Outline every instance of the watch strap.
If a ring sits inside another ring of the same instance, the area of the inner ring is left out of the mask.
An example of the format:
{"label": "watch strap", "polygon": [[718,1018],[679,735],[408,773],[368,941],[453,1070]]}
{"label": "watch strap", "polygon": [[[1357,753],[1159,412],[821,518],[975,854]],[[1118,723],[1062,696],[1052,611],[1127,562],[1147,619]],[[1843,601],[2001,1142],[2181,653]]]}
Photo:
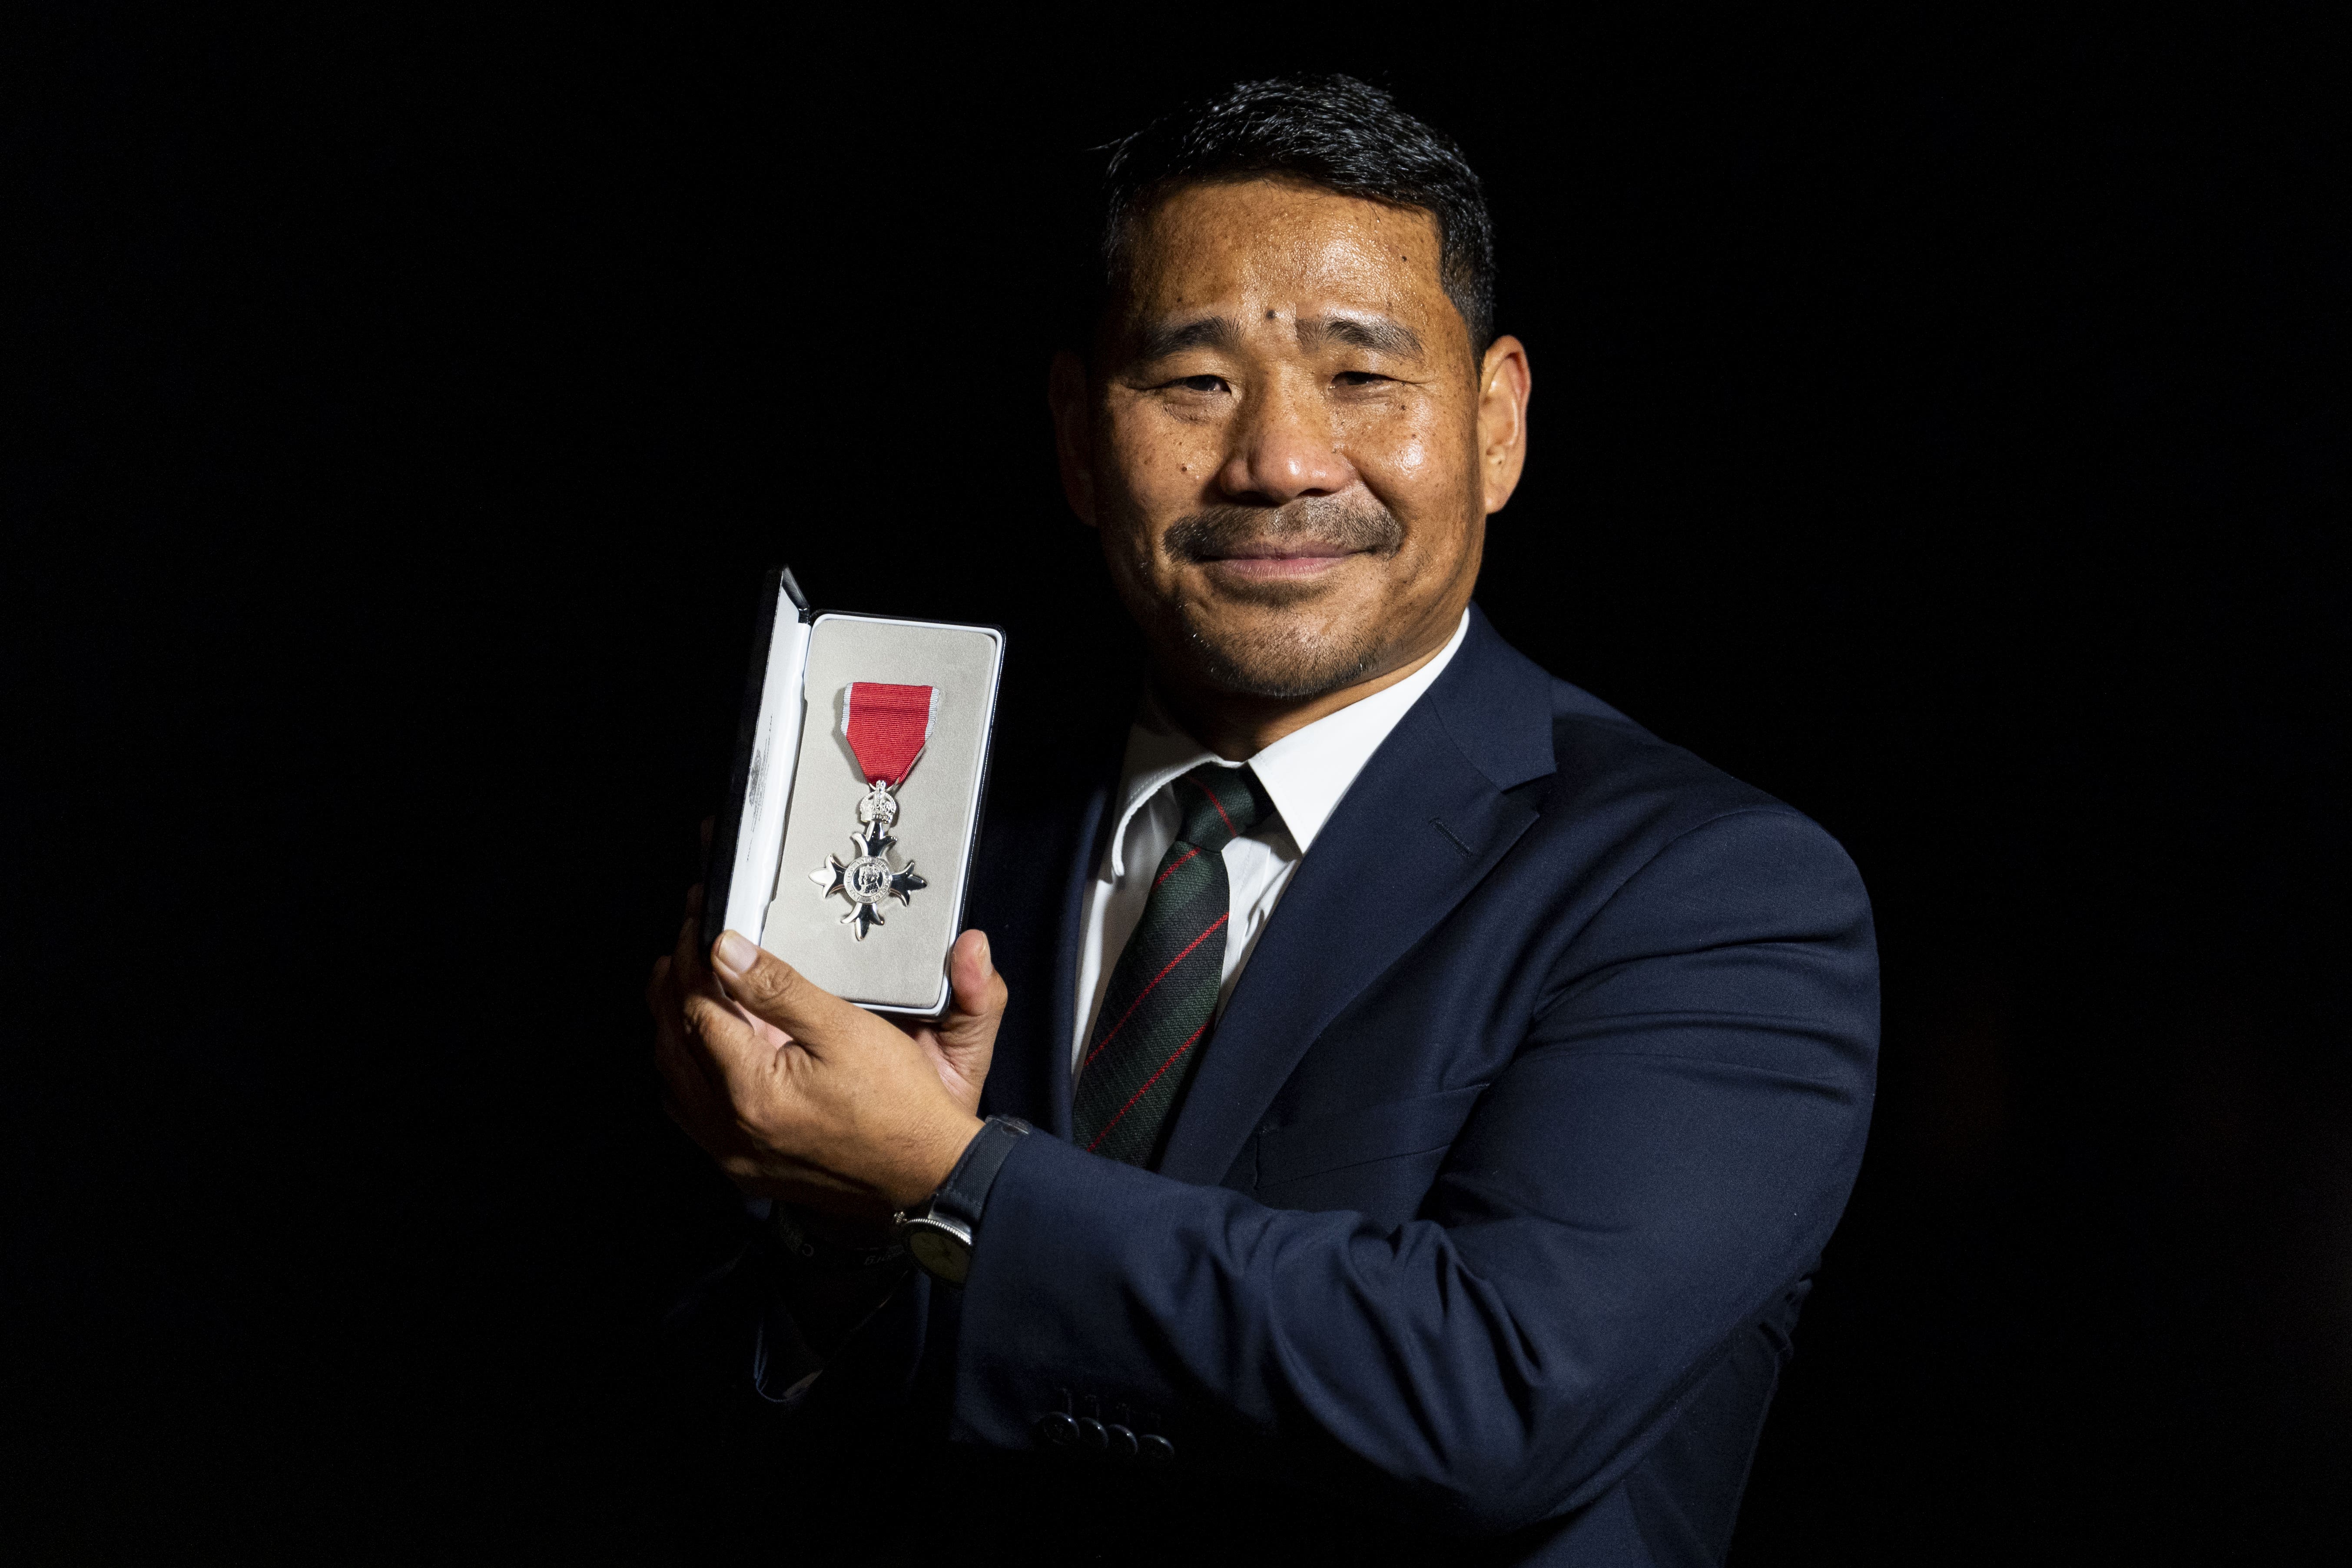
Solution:
{"label": "watch strap", "polygon": [[958,1162],[931,1199],[927,1212],[958,1221],[976,1236],[990,1189],[1012,1150],[1034,1129],[1019,1117],[992,1116],[970,1142]]}

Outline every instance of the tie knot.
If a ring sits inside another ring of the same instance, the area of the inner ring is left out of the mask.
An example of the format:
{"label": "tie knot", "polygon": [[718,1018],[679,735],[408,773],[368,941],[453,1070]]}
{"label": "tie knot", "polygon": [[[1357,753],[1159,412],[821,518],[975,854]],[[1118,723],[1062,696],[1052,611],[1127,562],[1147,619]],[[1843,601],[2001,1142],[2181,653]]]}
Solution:
{"label": "tie knot", "polygon": [[1221,852],[1233,838],[1247,834],[1260,822],[1274,814],[1274,807],[1254,771],[1246,765],[1237,768],[1205,763],[1180,778],[1173,787],[1182,819],[1177,837],[1209,853]]}

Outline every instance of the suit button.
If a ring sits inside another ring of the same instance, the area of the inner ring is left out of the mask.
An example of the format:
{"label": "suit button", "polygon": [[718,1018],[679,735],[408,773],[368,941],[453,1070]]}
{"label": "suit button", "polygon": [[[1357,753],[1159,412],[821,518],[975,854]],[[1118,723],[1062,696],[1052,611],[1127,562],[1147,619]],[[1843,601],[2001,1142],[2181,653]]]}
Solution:
{"label": "suit button", "polygon": [[1157,1434],[1143,1434],[1139,1440],[1140,1456],[1147,1462],[1163,1463],[1173,1459],[1174,1454],[1172,1443],[1166,1437]]}
{"label": "suit button", "polygon": [[1108,1436],[1106,1427],[1099,1420],[1092,1417],[1077,1417],[1076,1424],[1080,1439],[1087,1446],[1099,1450],[1107,1447]]}
{"label": "suit button", "polygon": [[1040,1417],[1036,1425],[1036,1432],[1039,1442],[1048,1446],[1066,1446],[1076,1441],[1078,1432],[1076,1421],[1067,1412],[1050,1412]]}
{"label": "suit button", "polygon": [[1127,1426],[1110,1423],[1105,1429],[1108,1452],[1115,1458],[1132,1458],[1139,1453],[1138,1436]]}

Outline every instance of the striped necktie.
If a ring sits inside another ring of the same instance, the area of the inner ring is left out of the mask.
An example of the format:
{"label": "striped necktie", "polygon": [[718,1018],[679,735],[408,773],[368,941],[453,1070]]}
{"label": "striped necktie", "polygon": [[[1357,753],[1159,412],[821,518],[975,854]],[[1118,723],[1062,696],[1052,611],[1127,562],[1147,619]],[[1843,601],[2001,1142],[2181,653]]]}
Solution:
{"label": "striped necktie", "polygon": [[1161,859],[1139,921],[1113,969],[1079,1073],[1074,1105],[1074,1139],[1082,1148],[1127,1163],[1149,1165],[1202,1052],[1223,980],[1232,901],[1223,848],[1275,812],[1253,770],[1204,763],[1172,785],[1182,817],[1177,837]]}

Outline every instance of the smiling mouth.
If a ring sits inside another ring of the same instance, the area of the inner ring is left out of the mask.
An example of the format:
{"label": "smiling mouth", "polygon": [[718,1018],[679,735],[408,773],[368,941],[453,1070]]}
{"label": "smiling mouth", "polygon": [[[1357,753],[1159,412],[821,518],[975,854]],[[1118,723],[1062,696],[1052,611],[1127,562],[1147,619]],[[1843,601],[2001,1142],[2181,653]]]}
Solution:
{"label": "smiling mouth", "polygon": [[1364,552],[1325,542],[1289,541],[1228,548],[1196,557],[1203,567],[1221,574],[1255,581],[1298,579],[1315,576]]}

